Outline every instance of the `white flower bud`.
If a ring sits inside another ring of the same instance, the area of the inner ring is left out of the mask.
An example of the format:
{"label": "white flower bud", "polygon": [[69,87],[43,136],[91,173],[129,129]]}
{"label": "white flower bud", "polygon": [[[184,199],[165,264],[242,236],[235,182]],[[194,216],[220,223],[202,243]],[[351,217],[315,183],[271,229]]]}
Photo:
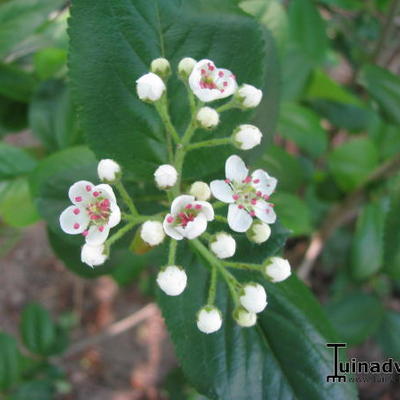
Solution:
{"label": "white flower bud", "polygon": [[280,257],[272,257],[268,260],[269,262],[265,268],[265,273],[274,283],[283,281],[288,278],[291,274],[291,267],[288,260],[284,259]]}
{"label": "white flower bud", "polygon": [[146,221],[141,228],[140,235],[142,239],[146,243],[151,246],[156,246],[160,244],[164,239],[165,235],[162,223],[158,221]]}
{"label": "white flower bud", "polygon": [[255,313],[249,312],[243,308],[242,307],[235,311],[234,316],[235,319],[238,324],[239,325],[243,327],[251,327],[255,325],[257,320],[257,316]]}
{"label": "white flower bud", "polygon": [[170,73],[171,71],[170,64],[168,60],[164,58],[156,58],[158,59],[154,59],[151,63],[151,68],[150,66],[151,72],[152,72],[158,75],[163,78],[167,77]]}
{"label": "white flower bud", "polygon": [[194,66],[196,65],[197,61],[192,58],[188,57],[186,57],[181,60],[178,65],[178,72],[182,77],[186,78],[190,75],[193,70]]}
{"label": "white flower bud", "polygon": [[223,259],[231,257],[235,254],[236,248],[236,242],[234,238],[229,234],[224,232],[221,232],[216,234],[214,238],[210,243],[210,249],[218,258]]}
{"label": "white flower bud", "polygon": [[201,181],[197,181],[192,184],[190,188],[189,193],[194,196],[199,200],[203,201],[207,201],[211,196],[211,192],[210,188],[207,183]]}
{"label": "white flower bud", "polygon": [[204,333],[209,334],[217,331],[221,328],[222,322],[222,317],[220,311],[216,307],[210,306],[204,306],[199,312],[197,318],[197,326],[200,331]]}
{"label": "white flower bud", "polygon": [[157,75],[151,72],[146,74],[142,76],[136,81],[137,87],[136,86],[138,96],[141,100],[146,101],[153,102],[159,100],[163,94],[166,88],[164,83],[162,79]]}
{"label": "white flower bud", "polygon": [[248,283],[242,289],[243,293],[240,297],[240,302],[243,307],[248,311],[254,313],[258,313],[264,310],[267,305],[267,296],[264,287],[257,283]]}
{"label": "white flower bud", "polygon": [[177,180],[178,174],[176,170],[173,166],[168,164],[165,164],[158,167],[154,174],[155,179],[157,186],[161,189],[167,189],[172,187],[176,184]]}
{"label": "white flower bud", "polygon": [[91,267],[97,266],[103,264],[106,260],[108,256],[105,251],[105,247],[104,244],[98,245],[92,245],[85,243],[81,250],[81,260],[84,264],[85,263]]}
{"label": "white flower bud", "polygon": [[244,150],[248,150],[253,148],[261,143],[262,135],[261,131],[256,127],[252,125],[248,124],[244,124],[239,126],[233,134],[233,140],[235,144],[239,149]]}
{"label": "white flower bud", "polygon": [[271,229],[269,225],[263,222],[255,219],[250,228],[246,233],[246,234],[250,241],[260,244],[268,240],[271,234]]}
{"label": "white flower bud", "polygon": [[178,266],[172,265],[173,266],[168,266],[164,269],[159,272],[157,278],[157,282],[159,286],[167,295],[171,296],[175,296],[179,295],[183,292],[186,287],[187,281],[187,276],[184,270]]}
{"label": "white flower bud", "polygon": [[253,86],[248,84],[243,84],[238,90],[237,95],[239,98],[243,107],[246,108],[253,108],[258,106],[261,101],[263,94],[261,90]]}
{"label": "white flower bud", "polygon": [[196,116],[196,119],[202,128],[209,129],[211,129],[217,126],[219,122],[219,116],[218,112],[214,109],[209,107],[201,107]]}
{"label": "white flower bud", "polygon": [[113,182],[119,178],[120,177],[121,169],[119,165],[114,161],[110,159],[102,159],[98,164],[97,170],[100,180],[108,182]]}

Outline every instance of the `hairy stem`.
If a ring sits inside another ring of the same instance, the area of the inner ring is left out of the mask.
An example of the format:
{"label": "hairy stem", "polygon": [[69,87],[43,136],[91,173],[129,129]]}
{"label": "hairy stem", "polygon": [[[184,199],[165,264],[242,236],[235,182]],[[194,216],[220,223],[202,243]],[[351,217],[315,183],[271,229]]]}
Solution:
{"label": "hairy stem", "polygon": [[228,138],[219,138],[198,142],[191,144],[186,147],[187,151],[190,151],[199,148],[216,146],[233,144],[231,139],[230,137]]}
{"label": "hairy stem", "polygon": [[245,263],[231,262],[225,261],[224,264],[225,265],[228,267],[238,269],[250,270],[260,272],[262,272],[263,268],[263,266],[259,264],[251,264]]}
{"label": "hairy stem", "polygon": [[168,261],[168,265],[175,265],[176,252],[177,248],[177,241],[173,239],[170,240],[169,250]]}
{"label": "hairy stem", "polygon": [[211,274],[211,279],[208,296],[207,305],[214,305],[215,299],[216,298],[217,280],[218,276],[217,272],[217,267],[214,265],[212,265]]}

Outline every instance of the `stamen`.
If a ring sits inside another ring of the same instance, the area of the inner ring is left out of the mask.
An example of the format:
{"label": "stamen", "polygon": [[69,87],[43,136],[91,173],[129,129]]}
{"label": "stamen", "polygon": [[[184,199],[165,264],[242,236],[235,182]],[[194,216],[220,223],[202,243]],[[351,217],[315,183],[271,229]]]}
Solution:
{"label": "stamen", "polygon": [[103,232],[104,230],[104,226],[101,226],[98,228],[100,232]]}
{"label": "stamen", "polygon": [[77,202],[81,202],[82,201],[82,197],[81,196],[77,196],[76,198],[75,196],[75,201]]}
{"label": "stamen", "polygon": [[97,192],[93,192],[93,196],[96,197],[97,197],[101,194],[100,193],[96,191]]}
{"label": "stamen", "polygon": [[239,210],[240,209],[243,209],[244,207],[244,206],[240,204],[241,205],[238,205]]}
{"label": "stamen", "polygon": [[80,225],[79,223],[75,223],[73,226],[74,229],[79,229]]}
{"label": "stamen", "polygon": [[76,216],[77,215],[80,213],[80,209],[76,208],[73,210],[73,212]]}
{"label": "stamen", "polygon": [[260,180],[258,179],[254,179],[253,182],[254,183],[256,184],[260,182]]}
{"label": "stamen", "polygon": [[258,197],[262,197],[262,192],[261,191],[257,191],[256,194]]}
{"label": "stamen", "polygon": [[89,192],[92,190],[92,187],[89,185],[86,186],[86,191]]}
{"label": "stamen", "polygon": [[235,201],[237,201],[238,200],[240,196],[237,194],[235,194],[232,196]]}
{"label": "stamen", "polygon": [[229,179],[225,179],[225,183],[230,184],[231,182],[231,180]]}
{"label": "stamen", "polygon": [[218,74],[219,77],[223,77],[224,76],[224,72],[223,71],[219,71]]}
{"label": "stamen", "polygon": [[93,214],[90,216],[91,221],[92,220],[97,220],[101,218],[99,215]]}
{"label": "stamen", "polygon": [[196,204],[195,207],[195,209],[199,210],[202,209],[202,205],[198,204]]}
{"label": "stamen", "polygon": [[175,220],[174,219],[172,216],[168,216],[167,218],[167,222],[170,223],[171,223]]}
{"label": "stamen", "polygon": [[256,215],[255,211],[253,210],[252,211],[251,210],[249,214],[251,215],[249,216],[255,217]]}
{"label": "stamen", "polygon": [[192,204],[188,204],[184,207],[187,209],[191,209],[193,207]]}
{"label": "stamen", "polygon": [[84,230],[86,231],[82,232],[82,234],[85,238],[88,234],[90,232],[88,230]]}
{"label": "stamen", "polygon": [[204,75],[206,74],[206,70],[205,69],[201,69],[201,74]]}
{"label": "stamen", "polygon": [[228,82],[226,81],[224,81],[223,84],[224,87],[227,87],[228,86]]}
{"label": "stamen", "polygon": [[244,181],[244,183],[250,183],[252,180],[253,179],[249,176],[247,176]]}
{"label": "stamen", "polygon": [[262,197],[266,200],[269,200],[270,196],[269,195],[265,195]]}
{"label": "stamen", "polygon": [[251,204],[254,205],[258,204],[257,203],[257,199],[255,198],[254,198],[251,200]]}

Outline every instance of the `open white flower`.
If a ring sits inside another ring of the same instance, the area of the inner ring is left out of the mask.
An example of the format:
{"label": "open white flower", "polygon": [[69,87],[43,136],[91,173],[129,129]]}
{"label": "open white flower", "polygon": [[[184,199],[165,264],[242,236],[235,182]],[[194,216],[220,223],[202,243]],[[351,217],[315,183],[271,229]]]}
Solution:
{"label": "open white flower", "polygon": [[212,221],[214,218],[214,210],[210,203],[203,201],[196,201],[194,196],[186,195],[181,195],[174,199],[171,205],[171,213],[166,215],[163,224],[164,230],[166,234],[174,239],[179,240],[184,238],[193,239],[202,234],[206,230],[208,221]]}
{"label": "open white flower", "polygon": [[251,85],[247,84],[243,84],[238,90],[237,92],[237,96],[239,99],[241,103],[244,108],[253,108],[258,106],[262,99],[263,94],[261,90]]}
{"label": "open white flower", "polygon": [[219,200],[226,203],[230,203],[228,211],[228,223],[231,229],[237,232],[247,232],[253,221],[253,216],[268,224],[274,223],[276,219],[276,215],[273,208],[273,204],[267,201],[275,189],[277,182],[276,178],[271,177],[264,171],[260,169],[253,172],[250,177],[249,171],[242,159],[236,155],[232,155],[227,160],[225,166],[226,180],[215,180],[211,182],[210,186],[212,194]]}
{"label": "open white flower", "polygon": [[183,292],[186,287],[187,283],[187,276],[184,270],[180,267],[174,265],[168,266],[159,272],[157,278],[157,282],[159,286],[167,295],[171,296],[175,296],[179,295]]}
{"label": "open white flower", "polygon": [[173,165],[165,164],[160,166],[159,166],[154,173],[155,180],[157,185],[160,189],[168,189],[172,187],[176,184],[178,173]]}
{"label": "open white flower", "polygon": [[229,70],[217,68],[213,62],[204,58],[195,65],[189,77],[189,85],[195,95],[203,102],[209,102],[228,97],[235,93],[237,87],[236,78]]}
{"label": "open white flower", "polygon": [[163,80],[156,74],[151,72],[142,76],[136,81],[137,87],[136,86],[138,96],[141,100],[153,102],[159,100],[163,94],[166,88]]}
{"label": "open white flower", "polygon": [[255,325],[257,321],[257,317],[256,313],[250,312],[249,312],[245,309],[241,307],[236,311],[235,310],[234,317],[235,319],[238,324],[239,325],[243,327],[251,327]]}
{"label": "open white flower", "polygon": [[160,244],[164,239],[165,235],[162,223],[158,221],[146,221],[141,228],[140,235],[142,239],[146,243],[151,246],[156,246]]}
{"label": "open white flower", "polygon": [[85,263],[91,267],[97,266],[103,264],[106,260],[108,256],[105,251],[105,247],[104,244],[98,245],[91,245],[87,243],[82,247],[81,252],[81,260],[84,264]]}
{"label": "open white flower", "polygon": [[59,218],[61,229],[68,234],[84,234],[87,244],[96,245],[100,245],[107,239],[110,229],[117,225],[120,221],[121,215],[114,193],[110,185],[106,184],[102,184],[95,186],[91,182],[82,180],[75,183],[70,187],[68,195],[73,204],[65,209],[61,214]]}
{"label": "open white flower", "polygon": [[262,135],[261,131],[257,127],[253,125],[247,124],[242,124],[237,128],[233,134],[233,142],[239,149],[244,150],[249,150],[253,148],[261,143]]}
{"label": "open white flower", "polygon": [[222,320],[221,313],[216,307],[210,306],[204,306],[199,312],[197,318],[197,326],[200,331],[204,333],[209,334],[217,331],[221,328],[222,324]]}
{"label": "open white flower", "polygon": [[261,221],[257,220],[255,220],[252,224],[250,228],[246,233],[246,234],[250,241],[260,244],[263,243],[268,240],[271,234],[271,229],[269,225]]}
{"label": "open white flower", "polygon": [[220,232],[215,235],[214,239],[210,243],[210,249],[218,258],[223,259],[231,257],[235,254],[236,248],[236,242],[234,238],[229,234],[224,232]]}
{"label": "open white flower", "polygon": [[243,292],[239,299],[241,304],[248,312],[253,313],[259,313],[263,311],[267,305],[267,296],[264,287],[257,283],[247,283],[243,288]]}
{"label": "open white flower", "polygon": [[211,193],[209,185],[207,183],[200,181],[195,181],[191,186],[189,192],[191,195],[195,196],[197,200],[201,200],[205,201],[209,199],[211,197]]}
{"label": "open white flower", "polygon": [[280,257],[271,257],[265,268],[265,273],[274,283],[283,281],[287,279],[291,274],[291,267],[289,261]]}
{"label": "open white flower", "polygon": [[118,163],[110,159],[102,159],[98,164],[97,170],[100,180],[107,182],[113,182],[119,178],[121,172],[121,168]]}

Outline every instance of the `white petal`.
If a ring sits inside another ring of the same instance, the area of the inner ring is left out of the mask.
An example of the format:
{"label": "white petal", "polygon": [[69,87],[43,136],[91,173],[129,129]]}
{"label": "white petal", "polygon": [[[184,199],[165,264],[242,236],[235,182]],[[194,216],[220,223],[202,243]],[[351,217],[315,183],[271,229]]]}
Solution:
{"label": "white petal", "polygon": [[107,184],[100,184],[96,186],[95,187],[95,191],[101,192],[102,195],[107,198],[112,202],[116,203],[116,198],[113,190],[111,186]]}
{"label": "white petal", "polygon": [[250,227],[252,223],[252,218],[247,211],[243,209],[239,209],[236,204],[229,204],[228,215],[227,217],[229,226],[233,231],[240,232],[246,232]]}
{"label": "white petal", "polygon": [[195,205],[193,206],[198,205],[202,206],[200,213],[204,214],[206,217],[208,221],[212,221],[214,218],[214,211],[212,206],[209,202],[203,201],[197,201],[193,203]]}
{"label": "white petal", "polygon": [[205,102],[210,102],[227,96],[222,96],[222,93],[217,89],[206,89],[200,88],[193,91],[195,95],[199,98],[200,101]]}
{"label": "white petal", "polygon": [[92,199],[92,192],[95,186],[89,181],[82,180],[73,184],[69,189],[68,195],[72,203],[80,206],[85,205]]}
{"label": "white petal", "polygon": [[112,202],[111,201],[110,210],[111,211],[108,223],[109,228],[112,228],[118,224],[120,224],[119,223],[121,219],[121,214],[119,206],[116,203]]}
{"label": "white petal", "polygon": [[196,200],[195,199],[194,196],[186,195],[182,195],[177,197],[173,200],[173,201],[171,205],[171,214],[174,216],[182,210],[187,204],[192,203]]}
{"label": "white petal", "polygon": [[260,219],[262,221],[268,224],[273,224],[276,220],[276,215],[274,210],[270,203],[268,203],[262,200],[258,200],[256,205],[255,207],[255,211],[256,217]]}
{"label": "white petal", "polygon": [[178,240],[182,240],[183,239],[183,235],[179,232],[177,230],[173,225],[167,222],[168,217],[169,217],[173,216],[171,214],[167,214],[163,222],[163,227],[166,234],[174,239]]}
{"label": "white petal", "polygon": [[103,244],[106,240],[109,234],[110,229],[108,225],[103,226],[102,232],[98,226],[92,225],[89,229],[88,235],[86,237],[86,243],[90,244],[91,245],[98,245],[96,246]]}
{"label": "white petal", "polygon": [[[237,91],[237,83],[235,78],[231,71],[227,70],[228,69],[219,68],[218,70],[217,77],[219,72],[223,72],[223,77],[219,77],[216,79],[216,83],[218,87],[223,87],[224,92],[220,93],[220,98],[225,98],[230,96]],[[222,82],[227,82],[226,86],[222,84],[224,83]]]}
{"label": "white petal", "polygon": [[[253,183],[252,184],[254,188],[258,191],[261,191],[263,195],[271,195],[274,191],[276,187],[277,183],[277,179],[268,175],[269,174],[264,171],[260,169],[254,171],[252,174]],[[254,180],[257,180],[258,178],[259,182],[254,184]]]}
{"label": "white petal", "polygon": [[215,180],[210,183],[210,188],[212,193],[214,197],[221,201],[226,203],[230,203],[234,202],[233,197],[233,191],[229,185],[223,180]]}
{"label": "white petal", "polygon": [[65,209],[61,214],[59,218],[61,228],[65,233],[72,234],[79,234],[83,232],[87,227],[89,223],[89,218],[86,212],[85,208],[72,205]]}
{"label": "white petal", "polygon": [[207,226],[207,219],[205,215],[200,213],[194,220],[188,223],[184,229],[184,236],[188,239],[193,239],[201,235],[206,230]]}
{"label": "white petal", "polygon": [[241,182],[248,176],[248,172],[249,172],[245,164],[242,159],[238,156],[236,155],[232,155],[226,160],[225,169],[226,178],[231,180],[232,181]]}

